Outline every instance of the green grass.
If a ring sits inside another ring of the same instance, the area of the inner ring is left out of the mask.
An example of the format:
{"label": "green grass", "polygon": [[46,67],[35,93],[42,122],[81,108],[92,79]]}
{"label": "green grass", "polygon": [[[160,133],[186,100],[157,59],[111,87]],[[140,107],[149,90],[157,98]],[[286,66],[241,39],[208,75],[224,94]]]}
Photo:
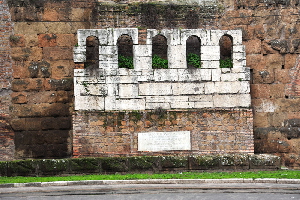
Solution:
{"label": "green grass", "polygon": [[286,170],[280,170],[276,171],[268,171],[246,172],[215,172],[211,173],[205,172],[201,173],[191,172],[176,173],[168,174],[128,174],[120,175],[122,174],[104,175],[81,175],[75,176],[53,177],[0,177],[0,184],[9,183],[17,183],[40,182],[65,181],[95,180],[125,180],[148,179],[219,179],[242,178],[249,178],[253,179],[264,178],[272,178],[283,179],[281,178],[290,179],[300,179],[300,171]]}

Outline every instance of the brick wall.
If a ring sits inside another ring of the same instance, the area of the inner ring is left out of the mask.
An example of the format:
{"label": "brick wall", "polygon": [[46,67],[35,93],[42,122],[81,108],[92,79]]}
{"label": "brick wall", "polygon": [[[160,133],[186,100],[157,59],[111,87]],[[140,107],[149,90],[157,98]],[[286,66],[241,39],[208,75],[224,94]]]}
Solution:
{"label": "brick wall", "polygon": [[10,96],[11,90],[12,68],[11,55],[11,50],[9,42],[9,38],[13,31],[13,24],[11,20],[11,16],[9,12],[9,8],[6,0],[2,0],[4,1],[0,1],[0,156],[1,160],[11,160],[14,156],[14,134],[9,123],[9,108],[11,104],[11,100]]}
{"label": "brick wall", "polygon": [[[77,111],[73,116],[73,157],[105,156],[168,155],[216,154],[233,153],[253,153],[254,149],[253,138],[253,121],[252,110],[242,109],[202,109],[204,110],[184,111],[170,111],[162,110],[146,111],[124,112],[101,112]],[[180,131],[190,131],[191,135],[191,150],[181,151],[161,151],[157,152],[147,151],[138,151],[138,133],[145,132],[151,132],[153,131],[165,132]]]}
{"label": "brick wall", "polygon": [[[299,55],[299,29],[298,0],[284,1],[264,0],[247,1],[229,0],[224,3],[218,1],[208,8],[203,5],[195,6],[190,5],[182,6],[173,5],[135,4],[129,5],[116,3],[112,5],[100,4],[92,0],[88,1],[79,0],[67,1],[34,1],[8,0],[11,16],[14,23],[14,35],[21,37],[18,43],[12,46],[12,53],[14,73],[13,78],[13,112],[11,116],[18,123],[12,124],[16,132],[16,140],[22,141],[22,138],[31,138],[24,146],[22,142],[16,145],[17,157],[29,157],[70,156],[70,138],[68,134],[59,139],[57,129],[65,132],[70,131],[70,127],[64,127],[61,117],[66,117],[71,123],[71,115],[67,108],[72,111],[72,96],[73,86],[68,81],[74,67],[72,57],[72,49],[77,42],[75,36],[78,29],[131,27],[138,28],[140,33],[139,44],[145,44],[146,38],[145,29],[182,28],[220,29],[225,30],[239,29],[243,31],[243,43],[246,47],[247,66],[251,68],[252,75],[251,96],[252,94],[255,153],[269,153],[281,155],[285,164],[296,168],[300,166],[299,147],[299,122],[300,118],[299,101],[297,90],[298,85],[296,60]],[[44,119],[54,120],[55,123],[45,123],[54,127],[32,130],[30,126],[26,128],[17,128],[16,124],[33,119],[40,119],[39,126],[44,127]],[[46,146],[47,140],[42,140],[48,132],[45,130],[54,130],[53,136],[58,139]],[[55,155],[42,152],[60,152],[53,147],[57,144],[63,145],[61,149],[64,153]],[[38,156],[31,151],[38,145],[43,147]],[[39,137],[39,141],[32,140]],[[51,73],[46,73],[48,68]],[[39,66],[37,71],[35,66]]]}

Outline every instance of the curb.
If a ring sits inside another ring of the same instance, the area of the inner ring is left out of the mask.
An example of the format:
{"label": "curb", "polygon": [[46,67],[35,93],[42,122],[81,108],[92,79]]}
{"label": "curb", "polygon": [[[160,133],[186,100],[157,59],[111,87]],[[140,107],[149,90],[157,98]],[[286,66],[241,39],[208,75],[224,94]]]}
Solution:
{"label": "curb", "polygon": [[0,188],[26,187],[39,187],[60,186],[64,186],[85,185],[114,185],[147,184],[203,184],[207,183],[207,184],[211,183],[215,184],[238,183],[261,183],[284,184],[300,184],[300,179],[142,179],[140,180],[96,180],[74,181],[66,181],[44,182],[21,183],[0,184]]}

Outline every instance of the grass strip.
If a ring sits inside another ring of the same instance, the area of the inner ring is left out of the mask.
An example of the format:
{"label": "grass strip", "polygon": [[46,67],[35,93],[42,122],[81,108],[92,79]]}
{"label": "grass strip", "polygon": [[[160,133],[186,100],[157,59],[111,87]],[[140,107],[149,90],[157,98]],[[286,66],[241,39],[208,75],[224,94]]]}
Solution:
{"label": "grass strip", "polygon": [[283,179],[281,178],[290,179],[300,179],[300,171],[288,170],[280,170],[276,171],[261,171],[253,172],[255,171],[249,172],[211,172],[213,173],[205,172],[201,173],[193,172],[172,173],[152,174],[122,174],[100,175],[87,175],[65,176],[43,177],[0,177],[0,184],[11,183],[18,183],[41,182],[64,181],[96,180],[125,180],[148,179],[219,179],[242,178],[250,178],[254,179],[263,178],[272,178]]}

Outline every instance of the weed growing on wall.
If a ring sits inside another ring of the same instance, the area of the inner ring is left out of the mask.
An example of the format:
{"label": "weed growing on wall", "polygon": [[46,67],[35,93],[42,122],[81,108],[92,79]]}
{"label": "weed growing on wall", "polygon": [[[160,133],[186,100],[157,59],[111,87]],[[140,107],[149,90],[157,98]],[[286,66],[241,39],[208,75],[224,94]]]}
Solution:
{"label": "weed growing on wall", "polygon": [[189,65],[193,66],[197,68],[201,68],[201,57],[198,55],[193,53],[189,53],[187,56],[187,61],[188,65]]}
{"label": "weed growing on wall", "polygon": [[232,59],[228,58],[226,59],[221,59],[220,62],[220,68],[232,68],[233,66],[233,64]]}
{"label": "weed growing on wall", "polygon": [[157,55],[153,55],[152,60],[152,68],[155,69],[167,69],[168,67],[168,60],[166,59],[161,58]]}
{"label": "weed growing on wall", "polygon": [[121,55],[119,55],[118,58],[118,62],[119,68],[123,68],[134,69],[133,62],[133,57],[129,57]]}

